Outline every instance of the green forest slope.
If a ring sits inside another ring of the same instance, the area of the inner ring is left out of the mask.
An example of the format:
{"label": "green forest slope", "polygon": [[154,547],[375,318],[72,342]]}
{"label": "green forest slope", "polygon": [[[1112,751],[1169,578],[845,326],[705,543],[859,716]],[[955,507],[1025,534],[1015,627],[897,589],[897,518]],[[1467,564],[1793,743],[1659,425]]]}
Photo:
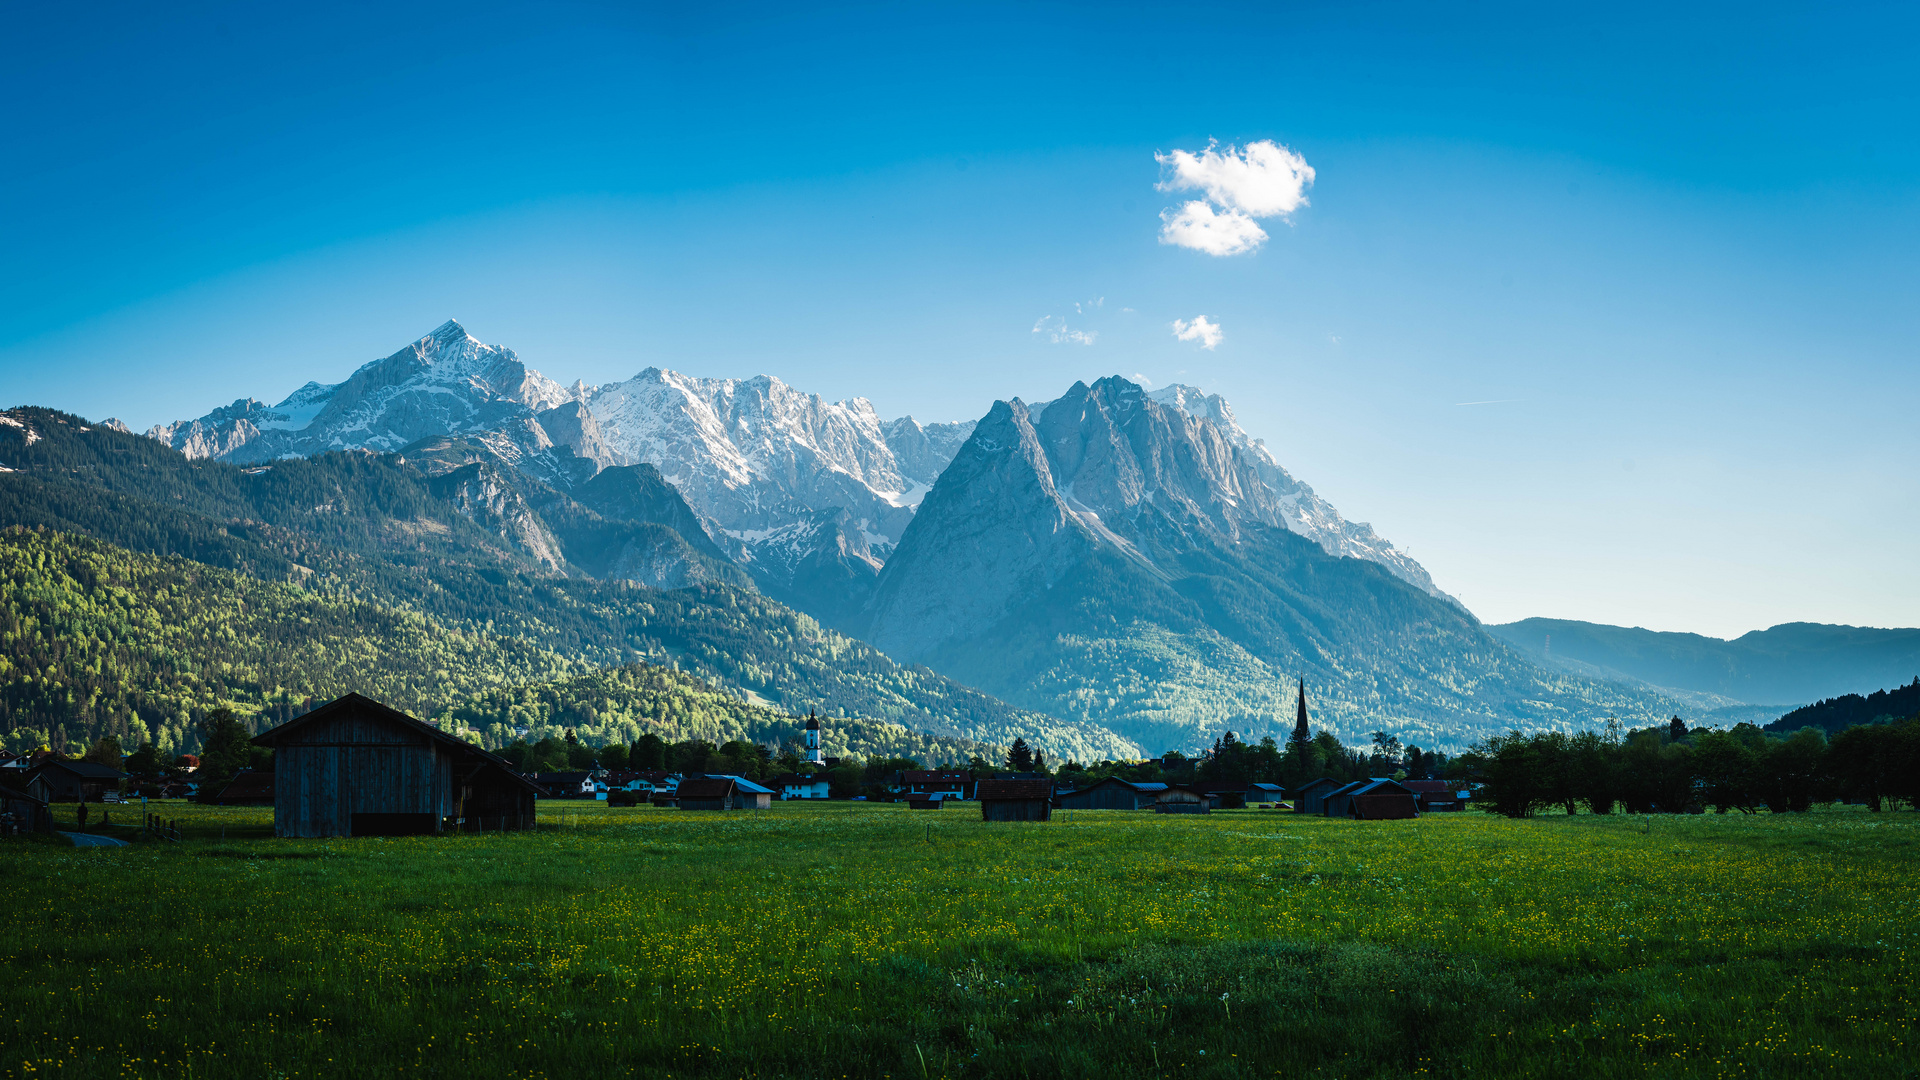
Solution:
{"label": "green forest slope", "polygon": [[[1096,725],[1066,721],[1007,704],[919,666],[906,666],[748,588],[716,583],[676,591],[546,573],[500,537],[479,526],[435,493],[430,479],[398,455],[339,453],[280,463],[267,473],[186,457],[156,442],[43,409],[14,409],[1,414],[0,522],[78,533],[148,556],[174,556],[271,584],[426,619],[444,630],[529,647],[568,674],[638,662],[672,664],[777,710],[891,724],[932,735],[1004,745],[1020,736],[1058,756],[1090,760],[1135,754],[1139,748]],[[507,669],[486,684],[448,682],[433,701],[461,700],[485,686],[528,681]],[[264,693],[298,684],[297,673],[266,666],[256,678]],[[44,731],[62,721],[29,711],[31,719],[0,719],[0,737],[17,725]],[[405,652],[412,646],[369,631],[367,640]],[[80,720],[75,739],[95,728]],[[239,699],[265,708],[258,695]]]}
{"label": "green forest slope", "polygon": [[[450,627],[415,611],[364,601],[318,587],[270,582],[180,559],[126,551],[86,537],[13,526],[0,531],[0,728],[12,749],[46,744],[73,749],[106,735],[175,752],[192,748],[196,722],[217,707],[232,707],[256,731],[350,690],[364,693],[498,747],[525,727],[534,741],[571,726],[589,743],[631,742],[646,731],[667,739],[786,741],[798,727],[775,709],[755,706],[686,672],[641,663],[603,672],[518,638]],[[837,753],[958,759],[994,749],[973,741],[925,735],[882,720],[830,722],[827,741]]]}

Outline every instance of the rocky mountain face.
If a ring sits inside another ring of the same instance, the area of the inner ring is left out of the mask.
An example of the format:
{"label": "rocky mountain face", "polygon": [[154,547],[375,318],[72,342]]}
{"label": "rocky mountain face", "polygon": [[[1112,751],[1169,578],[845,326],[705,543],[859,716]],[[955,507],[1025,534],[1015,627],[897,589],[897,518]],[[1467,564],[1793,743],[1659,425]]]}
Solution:
{"label": "rocky mountain face", "polygon": [[1192,387],[1174,384],[1149,393],[1152,400],[1210,421],[1229,443],[1240,450],[1267,488],[1277,497],[1281,519],[1289,530],[1318,542],[1330,554],[1358,558],[1378,564],[1396,576],[1437,597],[1452,599],[1435,586],[1427,570],[1374,532],[1369,524],[1350,522],[1306,484],[1294,478],[1277,461],[1261,439],[1255,439],[1240,427],[1228,403],[1219,395],[1207,395]]}
{"label": "rocky mountain face", "polygon": [[[494,458],[560,491],[572,492],[612,467],[648,464],[681,493],[700,519],[713,556],[738,562],[769,593],[831,621],[859,608],[922,497],[973,428],[972,422],[920,425],[908,416],[884,423],[864,398],[834,404],[770,378],[700,379],[652,367],[622,383],[564,387],[525,366],[511,350],[479,342],[450,321],[404,350],[365,366],[340,385],[307,384],[276,406],[246,398],[196,419],[153,428],[148,434],[192,457],[251,464],[339,449],[396,451],[429,437],[458,435],[483,445]],[[612,505],[601,509],[616,517],[626,512]]]}
{"label": "rocky mountain face", "polygon": [[1565,726],[1595,712],[1653,719],[1671,702],[1589,680],[1546,674],[1488,635],[1471,615],[1370,560],[1330,554],[1321,542],[1293,532],[1288,501],[1262,478],[1261,460],[1211,418],[1157,399],[1126,380],[1111,377],[1032,410],[1017,400],[996,403],[929,494],[884,569],[865,613],[867,640],[899,659],[921,662],[1021,705],[1107,726],[1142,745],[1203,746],[1222,729],[1285,738],[1295,678],[1306,678],[1325,726],[1348,739],[1384,727],[1424,746],[1454,747],[1504,725]]}
{"label": "rocky mountain face", "polygon": [[235,463],[262,462],[341,449],[393,451],[427,436],[495,430],[578,397],[582,388],[568,390],[524,366],[510,349],[481,344],[452,320],[389,357],[366,364],[343,382],[331,386],[310,382],[273,407],[245,398],[196,420],[155,427],[147,434],[194,458],[210,457]]}

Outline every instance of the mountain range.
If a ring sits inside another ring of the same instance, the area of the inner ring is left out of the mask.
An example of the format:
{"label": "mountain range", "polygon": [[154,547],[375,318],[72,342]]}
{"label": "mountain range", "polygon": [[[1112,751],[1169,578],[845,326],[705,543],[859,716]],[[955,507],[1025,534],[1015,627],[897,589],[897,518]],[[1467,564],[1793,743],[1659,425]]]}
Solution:
{"label": "mountain range", "polygon": [[[562,385],[451,323],[335,384],[308,383],[276,406],[244,398],[199,418],[152,428],[141,467],[196,491],[192,521],[162,500],[150,522],[110,524],[102,505],[149,506],[156,497],[113,451],[71,454],[115,463],[68,470],[54,484],[46,463],[17,453],[0,485],[13,502],[4,521],[76,529],[137,550],[172,552],[275,575],[322,560],[392,602],[423,605],[437,617],[488,620],[490,605],[549,590],[642,588],[655,608],[684,595],[681,638],[699,639],[698,620],[751,609],[756,619],[814,627],[808,649],[837,657],[861,650],[897,691],[887,718],[948,736],[994,741],[1030,725],[1029,742],[1083,757],[1204,746],[1222,731],[1285,737],[1298,680],[1307,682],[1316,724],[1351,740],[1383,729],[1430,748],[1455,748],[1507,727],[1575,727],[1607,716],[1647,723],[1689,707],[1691,691],[1547,661],[1490,632],[1404,552],[1326,503],[1238,424],[1228,402],[1185,385],[1149,390],[1119,377],[1076,384],[1052,402],[999,401],[978,421],[883,420],[866,399],[829,402],[768,377],[708,380],[649,366],[624,383]],[[855,685],[850,670],[797,689],[765,676],[766,654],[744,662],[709,637],[699,661],[742,694],[784,704]],[[15,410],[15,429],[86,423]],[[501,574],[525,588],[513,598],[486,582]],[[111,443],[125,428],[103,421],[90,438]]]}
{"label": "mountain range", "polygon": [[1805,623],[1783,624],[1728,640],[1688,633],[1662,632],[1567,620],[1534,618],[1488,627],[1492,633],[1545,666],[1604,679],[1647,686],[1712,707],[1739,704],[1778,706],[1777,711],[1840,694],[1865,694],[1906,683],[1920,675],[1920,629],[1886,629]]}

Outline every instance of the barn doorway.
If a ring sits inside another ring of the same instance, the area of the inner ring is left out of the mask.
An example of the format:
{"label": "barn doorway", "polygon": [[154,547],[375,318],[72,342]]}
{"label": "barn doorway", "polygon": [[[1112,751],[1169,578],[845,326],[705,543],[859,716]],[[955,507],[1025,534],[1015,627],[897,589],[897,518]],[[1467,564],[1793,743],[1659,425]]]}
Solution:
{"label": "barn doorway", "polygon": [[434,834],[437,830],[437,820],[435,815],[430,813],[353,813],[350,822],[351,835],[355,837],[389,837]]}

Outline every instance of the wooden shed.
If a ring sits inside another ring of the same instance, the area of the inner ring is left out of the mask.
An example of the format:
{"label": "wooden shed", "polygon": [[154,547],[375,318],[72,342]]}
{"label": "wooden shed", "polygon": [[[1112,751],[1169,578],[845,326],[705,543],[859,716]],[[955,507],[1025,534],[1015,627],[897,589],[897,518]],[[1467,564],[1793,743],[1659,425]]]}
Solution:
{"label": "wooden shed", "polygon": [[1325,793],[1321,800],[1321,812],[1325,817],[1350,817],[1352,795],[1368,784],[1369,780],[1357,780],[1339,786]]}
{"label": "wooden shed", "polygon": [[481,831],[531,829],[538,789],[516,773],[506,760],[371,699],[351,693],[254,738],[255,744],[275,749],[274,817],[276,837],[340,837],[432,834],[448,830]]}
{"label": "wooden shed", "polygon": [[1051,816],[1053,793],[1053,781],[1044,779],[1014,779],[1010,780],[982,780],[977,782],[974,795],[981,803],[983,821],[1049,821]]}
{"label": "wooden shed", "polygon": [[1204,792],[1184,786],[1171,785],[1156,793],[1153,809],[1158,813],[1210,813],[1213,806],[1213,799]]}
{"label": "wooden shed", "polygon": [[100,802],[107,792],[118,793],[126,774],[118,770],[83,760],[63,760],[47,759],[29,772],[46,784],[49,802]]}
{"label": "wooden shed", "polygon": [[[43,833],[52,831],[52,820],[44,786],[23,776],[10,776],[0,779],[0,836],[30,833]],[[20,772],[9,769],[9,773]]]}
{"label": "wooden shed", "polygon": [[703,777],[690,777],[681,781],[677,788],[678,807],[683,810],[714,810],[769,809],[773,794],[771,790],[736,776],[728,775],[711,775]]}
{"label": "wooden shed", "polygon": [[1163,783],[1137,783],[1114,777],[1108,777],[1086,787],[1060,795],[1056,801],[1061,809],[1108,809],[1135,810],[1152,805],[1156,795],[1168,787]]}
{"label": "wooden shed", "polygon": [[1324,799],[1331,792],[1343,786],[1340,781],[1331,778],[1321,777],[1307,782],[1295,790],[1296,799],[1295,810],[1300,813],[1319,814],[1324,812]]}
{"label": "wooden shed", "polygon": [[[1369,778],[1348,784],[1328,794],[1323,803],[1325,816],[1376,820],[1392,817],[1417,816],[1417,801],[1413,792],[1391,778]],[[1403,803],[1408,813],[1402,814],[1399,808]]]}
{"label": "wooden shed", "polygon": [[1418,800],[1420,812],[1455,812],[1465,809],[1464,792],[1452,790],[1442,781],[1409,781],[1402,782],[1404,786],[1413,792]]}

